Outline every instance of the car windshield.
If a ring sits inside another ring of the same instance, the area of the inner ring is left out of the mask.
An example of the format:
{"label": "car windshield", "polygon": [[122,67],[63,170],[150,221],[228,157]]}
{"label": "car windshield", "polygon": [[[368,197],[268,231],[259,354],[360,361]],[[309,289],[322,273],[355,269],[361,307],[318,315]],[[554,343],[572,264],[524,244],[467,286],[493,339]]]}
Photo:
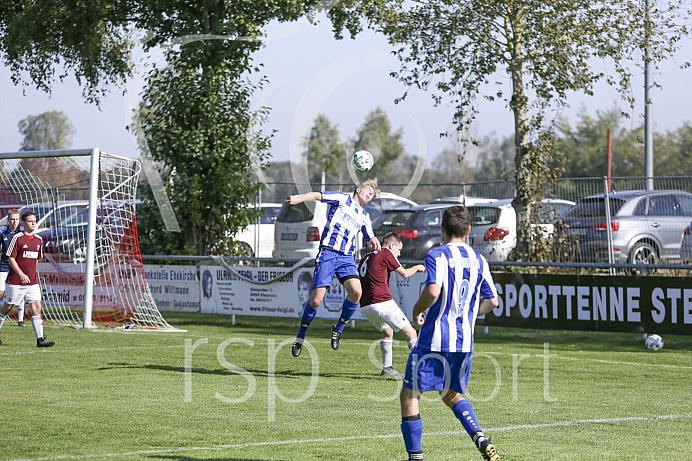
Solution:
{"label": "car windshield", "polygon": [[288,223],[294,223],[310,221],[313,219],[314,215],[313,210],[312,212],[304,202],[299,204],[290,206],[286,204],[283,205],[276,220],[277,222]]}
{"label": "car windshield", "polygon": [[69,227],[86,226],[88,223],[88,208],[84,208],[79,210],[61,221],[57,227]]}
{"label": "car windshield", "polygon": [[[79,227],[88,225],[88,207],[82,207],[60,221],[57,227]],[[107,205],[97,208],[97,222],[102,223],[107,221],[110,224],[116,224],[115,221],[118,216],[118,210],[122,215],[123,207],[117,208],[111,205]],[[101,217],[105,215],[105,219]]]}
{"label": "car windshield", "polygon": [[373,227],[383,226],[390,227],[397,227],[406,226],[409,221],[414,214],[415,216],[415,211],[411,210],[389,210],[391,211],[386,211],[381,215],[376,218],[373,222]]}
{"label": "car windshield", "polygon": [[260,224],[273,224],[277,219],[278,214],[280,209],[277,207],[264,207],[262,215],[260,218]]}
{"label": "car windshield", "polygon": [[491,225],[497,223],[500,215],[501,209],[497,207],[481,206],[472,206],[467,208],[471,215],[471,226],[480,226]]}
{"label": "car windshield", "polygon": [[[595,198],[586,198],[579,201],[579,202],[564,216],[570,218],[604,217],[606,215],[605,210],[605,197],[597,197]],[[617,212],[626,201],[619,199],[611,198],[609,199],[610,207],[610,212],[611,216],[615,215]]]}

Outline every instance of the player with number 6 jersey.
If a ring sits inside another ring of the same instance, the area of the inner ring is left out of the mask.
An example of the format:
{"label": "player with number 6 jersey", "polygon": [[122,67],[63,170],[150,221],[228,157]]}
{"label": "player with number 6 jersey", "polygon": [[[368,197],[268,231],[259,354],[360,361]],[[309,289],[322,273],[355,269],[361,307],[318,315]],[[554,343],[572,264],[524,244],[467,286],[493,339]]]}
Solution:
{"label": "player with number 6 jersey", "polygon": [[381,250],[368,253],[362,260],[359,266],[359,272],[363,293],[361,297],[361,312],[383,335],[380,343],[383,365],[381,375],[388,376],[400,376],[404,375],[393,368],[393,332],[401,333],[405,338],[410,350],[416,345],[417,334],[404,313],[392,298],[389,281],[392,270],[403,278],[407,278],[418,272],[423,272],[426,267],[420,264],[404,269],[398,260],[405,240],[397,233],[388,233],[383,238]]}

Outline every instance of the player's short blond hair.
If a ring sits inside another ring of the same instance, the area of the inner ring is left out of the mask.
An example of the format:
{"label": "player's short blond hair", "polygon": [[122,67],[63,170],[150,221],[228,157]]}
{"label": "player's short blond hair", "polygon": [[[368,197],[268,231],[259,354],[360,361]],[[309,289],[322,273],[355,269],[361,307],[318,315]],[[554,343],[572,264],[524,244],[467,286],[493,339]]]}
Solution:
{"label": "player's short blond hair", "polygon": [[364,181],[356,188],[358,188],[362,189],[366,187],[370,187],[373,189],[374,193],[373,199],[374,198],[378,197],[381,191],[379,189],[377,184],[375,180],[371,179],[368,179]]}

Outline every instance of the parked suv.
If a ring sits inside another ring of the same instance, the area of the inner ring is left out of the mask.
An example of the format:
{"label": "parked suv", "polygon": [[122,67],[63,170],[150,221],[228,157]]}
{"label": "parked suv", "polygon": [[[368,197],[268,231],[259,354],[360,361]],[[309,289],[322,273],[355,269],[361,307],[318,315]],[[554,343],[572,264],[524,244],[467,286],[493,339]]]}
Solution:
{"label": "parked suv", "polygon": [[455,204],[451,203],[437,203],[384,211],[373,223],[375,235],[381,242],[384,235],[390,232],[396,232],[404,237],[404,244],[400,259],[405,260],[422,260],[427,252],[432,248],[443,244],[440,227],[444,210]]}
{"label": "parked suv", "polygon": [[328,205],[320,201],[313,201],[290,206],[285,203],[280,210],[274,226],[275,243],[272,254],[273,258],[282,258],[299,259],[305,257],[315,258],[319,249],[321,234],[327,222]]}
{"label": "parked suv", "polygon": [[[655,264],[661,261],[675,263],[680,261],[681,237],[692,216],[692,194],[679,190],[658,190],[654,191],[637,190],[631,191],[615,192],[609,195],[613,257],[615,263],[642,263]],[[558,249],[563,259],[592,262],[608,262],[608,224],[606,220],[606,203],[604,193],[582,198],[564,217],[564,229],[561,234],[561,239],[570,242]]]}

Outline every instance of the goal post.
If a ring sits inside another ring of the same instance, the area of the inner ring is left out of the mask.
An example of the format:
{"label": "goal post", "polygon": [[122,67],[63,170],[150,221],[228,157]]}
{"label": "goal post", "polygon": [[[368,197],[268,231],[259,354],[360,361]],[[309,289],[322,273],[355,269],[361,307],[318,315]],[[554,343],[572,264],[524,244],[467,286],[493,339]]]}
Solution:
{"label": "goal post", "polygon": [[136,192],[142,166],[138,160],[113,155],[94,149],[0,153],[0,228],[5,229],[8,209],[17,208],[20,212],[31,211],[37,215],[37,234],[43,238],[44,259],[39,262],[39,281],[42,292],[42,312],[45,320],[56,324],[90,328],[95,324],[129,329],[179,331],[167,323],[158,309],[148,286],[140,252],[136,223]]}

